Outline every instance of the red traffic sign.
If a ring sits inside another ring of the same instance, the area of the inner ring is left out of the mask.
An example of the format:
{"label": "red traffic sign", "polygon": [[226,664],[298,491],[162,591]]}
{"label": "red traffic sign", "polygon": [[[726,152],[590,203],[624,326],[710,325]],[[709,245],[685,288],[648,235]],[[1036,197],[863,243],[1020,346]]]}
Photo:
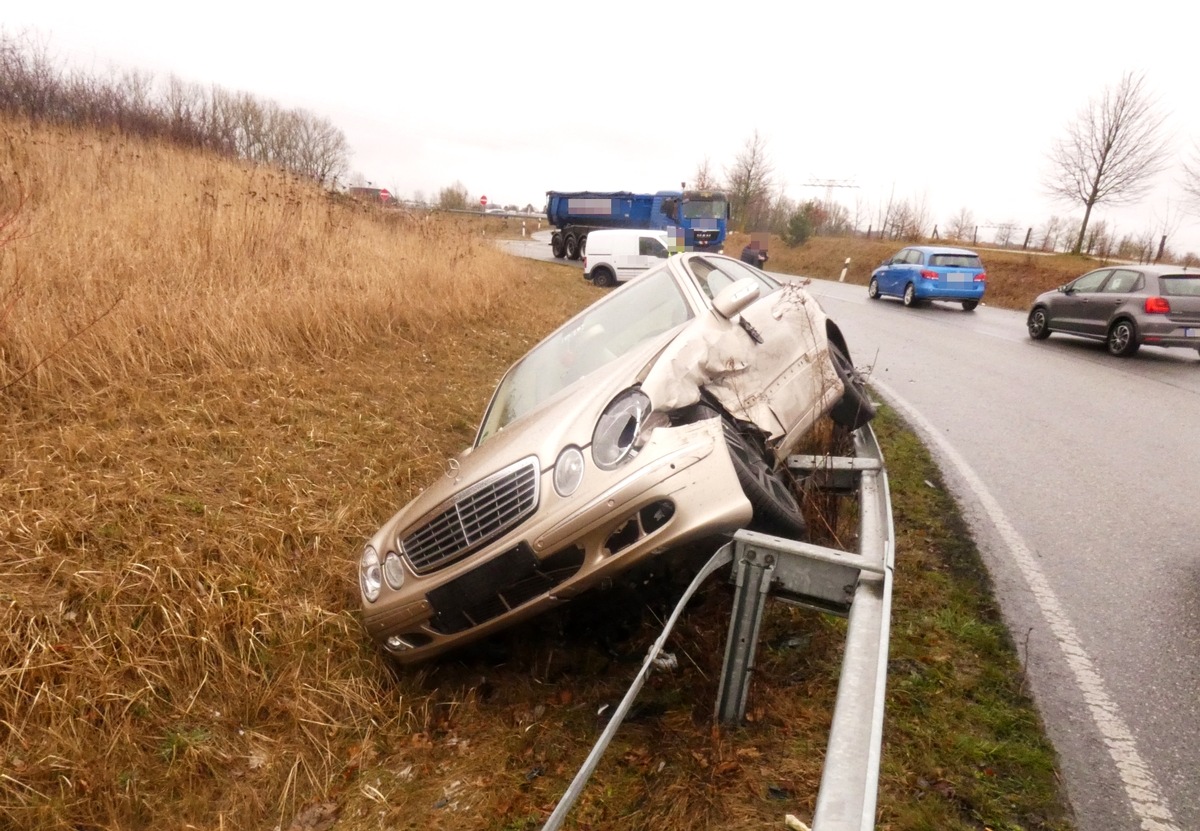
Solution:
{"label": "red traffic sign", "polygon": [[480,205],[486,207],[488,200],[486,196],[487,195],[484,195],[480,197]]}
{"label": "red traffic sign", "polygon": [[388,201],[391,197],[390,192],[386,189],[381,189],[379,194],[381,201]]}

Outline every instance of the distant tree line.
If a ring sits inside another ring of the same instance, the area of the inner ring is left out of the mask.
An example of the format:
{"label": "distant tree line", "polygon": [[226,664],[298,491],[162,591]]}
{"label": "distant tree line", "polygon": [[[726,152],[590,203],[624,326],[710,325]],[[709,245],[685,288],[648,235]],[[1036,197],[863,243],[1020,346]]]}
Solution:
{"label": "distant tree line", "polygon": [[[943,226],[935,225],[925,200],[896,199],[894,193],[870,210],[858,200],[853,212],[829,198],[798,203],[785,196],[784,183],[777,181],[764,138],[756,130],[719,179],[706,159],[696,168],[694,187],[724,189],[729,200],[733,228],[745,231],[770,231],[795,246],[812,236],[865,232],[869,236],[900,241],[932,239],[977,244],[981,229],[989,244],[1050,252],[1061,251],[1150,262],[1177,258],[1165,245],[1182,224],[1184,212],[1200,215],[1200,142],[1193,145],[1190,158],[1183,161],[1180,184],[1185,198],[1161,214],[1156,211],[1142,232],[1122,234],[1092,213],[1100,205],[1134,204],[1147,195],[1155,184],[1155,178],[1175,157],[1165,134],[1165,121],[1140,74],[1128,72],[1080,111],[1047,153],[1049,165],[1042,187],[1058,201],[1083,208],[1082,218],[1052,216],[1039,226],[1025,227],[1014,221],[979,223],[965,206]],[[1196,256],[1189,253],[1181,261],[1191,264]]]}
{"label": "distant tree line", "polygon": [[288,109],[245,93],[184,82],[172,75],[161,85],[149,74],[133,70],[105,76],[59,67],[50,57],[44,45],[0,32],[0,112],[41,122],[117,130],[130,135],[160,140],[277,167],[329,187],[346,172],[350,154],[346,137],[330,121],[302,109]]}

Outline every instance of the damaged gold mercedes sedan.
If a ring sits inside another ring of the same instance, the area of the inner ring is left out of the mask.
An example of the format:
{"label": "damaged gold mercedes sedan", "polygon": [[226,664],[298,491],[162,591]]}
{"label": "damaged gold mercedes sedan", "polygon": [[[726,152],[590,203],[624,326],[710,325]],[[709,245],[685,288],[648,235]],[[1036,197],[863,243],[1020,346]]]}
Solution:
{"label": "damaged gold mercedes sedan", "polygon": [[783,470],[786,458],[822,415],[854,430],[874,416],[842,333],[800,282],[782,281],[730,257],[684,252],[614,291],[561,326],[507,371],[490,401],[472,446],[449,462],[449,471],[383,525],[363,548],[359,564],[363,625],[385,653],[403,663],[420,661],[528,619],[684,543],[721,537],[745,526],[802,539],[805,521]]}

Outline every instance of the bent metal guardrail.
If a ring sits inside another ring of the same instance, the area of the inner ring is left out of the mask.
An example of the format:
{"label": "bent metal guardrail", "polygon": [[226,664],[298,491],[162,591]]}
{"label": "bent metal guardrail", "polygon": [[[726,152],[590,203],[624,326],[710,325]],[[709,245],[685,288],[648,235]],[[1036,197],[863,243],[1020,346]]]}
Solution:
{"label": "bent metal guardrail", "polygon": [[715,716],[727,724],[744,718],[746,697],[754,666],[758,632],[767,596],[829,613],[849,616],[844,655],[812,831],[868,831],[875,824],[888,654],[895,537],[887,478],[879,445],[869,424],[855,432],[855,457],[796,456],[789,459],[789,467],[816,477],[821,488],[848,493],[857,491],[859,498],[858,551],[848,552],[741,530],[709,560],[685,591],[634,680],[583,765],[543,827],[543,831],[559,829],[636,698],[687,602],[703,582],[720,567],[732,563],[736,589]]}

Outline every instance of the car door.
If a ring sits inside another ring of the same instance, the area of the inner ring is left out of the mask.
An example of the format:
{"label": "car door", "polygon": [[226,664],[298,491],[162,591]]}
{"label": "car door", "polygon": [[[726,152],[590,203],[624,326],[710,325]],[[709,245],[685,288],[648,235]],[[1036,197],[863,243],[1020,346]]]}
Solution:
{"label": "car door", "polygon": [[843,389],[825,354],[824,312],[796,283],[777,284],[739,261],[723,257],[696,257],[689,259],[687,267],[709,302],[724,288],[740,279],[752,278],[760,284],[760,297],[739,314],[753,342],[750,350],[721,368],[718,379],[706,387],[730,413],[755,423],[774,440],[798,429],[805,430]]}
{"label": "car door", "polygon": [[1095,324],[1087,322],[1094,311],[1090,307],[1097,298],[1104,283],[1112,273],[1113,269],[1099,269],[1082,276],[1063,287],[1061,295],[1053,305],[1051,317],[1052,328],[1066,332],[1081,334],[1094,334]]}
{"label": "car door", "polygon": [[638,239],[638,259],[639,267],[643,270],[650,268],[668,257],[669,253],[663,241],[658,237],[642,235]]}
{"label": "car door", "polygon": [[1107,333],[1110,322],[1117,313],[1126,306],[1137,304],[1141,298],[1134,295],[1144,290],[1145,281],[1141,273],[1134,269],[1113,269],[1113,272],[1100,291],[1085,308],[1087,319],[1085,323],[1088,334],[1103,335]]}
{"label": "car door", "polygon": [[900,281],[910,254],[915,253],[908,249],[902,249],[893,256],[885,267],[880,280],[881,288],[885,293],[895,295],[902,293],[903,285]]}

